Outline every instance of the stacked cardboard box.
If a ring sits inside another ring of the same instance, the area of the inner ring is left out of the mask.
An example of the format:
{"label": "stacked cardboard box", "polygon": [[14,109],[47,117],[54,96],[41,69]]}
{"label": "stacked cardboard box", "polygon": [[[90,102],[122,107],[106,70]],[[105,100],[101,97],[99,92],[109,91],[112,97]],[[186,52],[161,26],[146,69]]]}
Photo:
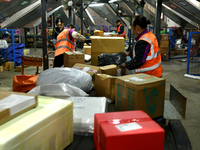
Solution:
{"label": "stacked cardboard box", "polygon": [[84,54],[80,52],[65,52],[64,55],[64,67],[71,67],[75,65],[76,63],[80,63],[85,64]]}
{"label": "stacked cardboard box", "polygon": [[102,75],[103,74],[105,74],[113,76],[117,76],[118,74],[118,72],[120,68],[115,65],[108,65],[106,66],[100,67]]}
{"label": "stacked cardboard box", "polygon": [[128,75],[116,78],[115,83],[115,110],[119,111],[132,110],[142,110],[147,113],[150,117],[154,118],[159,117],[163,115],[164,108],[165,90],[165,79],[145,74],[136,74],[134,75]]}
{"label": "stacked cardboard box", "polygon": [[98,56],[102,54],[103,53],[111,53],[109,54],[115,53],[124,52],[124,38],[122,37],[91,37],[90,36],[92,45],[91,50],[91,65],[97,66],[99,65],[98,60]]}
{"label": "stacked cardboard box", "polygon": [[3,70],[7,71],[14,70],[14,62],[4,62],[6,63],[2,63]]}
{"label": "stacked cardboard box", "polygon": [[169,46],[169,34],[161,34],[160,37],[160,52],[162,57],[167,57]]}
{"label": "stacked cardboard box", "polygon": [[86,54],[91,55],[91,46],[84,46],[83,49],[83,53]]}

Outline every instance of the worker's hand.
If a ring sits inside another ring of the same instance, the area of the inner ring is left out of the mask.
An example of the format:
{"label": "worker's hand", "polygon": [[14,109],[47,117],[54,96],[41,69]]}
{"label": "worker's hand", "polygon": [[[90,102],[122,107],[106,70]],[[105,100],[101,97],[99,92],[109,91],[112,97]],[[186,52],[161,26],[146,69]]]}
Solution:
{"label": "worker's hand", "polygon": [[117,66],[121,68],[125,68],[125,63],[118,65]]}

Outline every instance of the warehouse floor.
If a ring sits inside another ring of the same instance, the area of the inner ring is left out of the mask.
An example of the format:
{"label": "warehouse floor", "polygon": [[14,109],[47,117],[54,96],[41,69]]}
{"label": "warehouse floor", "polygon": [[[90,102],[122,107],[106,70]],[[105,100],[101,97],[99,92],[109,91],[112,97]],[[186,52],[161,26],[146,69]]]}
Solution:
{"label": "warehouse floor", "polygon": [[[200,83],[195,79],[185,78],[184,75],[186,73],[187,63],[180,60],[166,60],[162,62],[163,70],[163,76],[166,80],[166,94],[165,99],[168,100],[169,98],[169,94],[170,84],[173,84],[186,98],[187,96],[186,116],[185,120],[181,120],[182,123],[188,135],[192,145],[193,150],[199,150],[200,144],[200,118],[200,97],[199,99],[200,93]],[[11,71],[6,71],[0,72],[0,82],[1,80],[0,90],[12,91],[12,82],[13,76],[19,75],[22,73],[20,72],[16,72],[13,70]],[[31,67],[31,66],[24,69],[24,74],[33,75],[36,71],[36,67]],[[30,55],[41,56],[42,54],[42,49],[38,49],[35,52],[32,48],[31,51]],[[39,70],[42,72],[42,66]]]}

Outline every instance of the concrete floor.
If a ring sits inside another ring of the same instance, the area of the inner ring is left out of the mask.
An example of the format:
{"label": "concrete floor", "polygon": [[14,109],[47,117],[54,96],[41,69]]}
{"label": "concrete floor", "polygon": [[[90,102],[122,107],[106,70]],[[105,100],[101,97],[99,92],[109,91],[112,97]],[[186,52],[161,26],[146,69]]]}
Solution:
{"label": "concrete floor", "polygon": [[[181,120],[182,123],[188,135],[192,145],[193,150],[199,150],[200,148],[200,118],[200,88],[200,84],[197,79],[192,79],[184,77],[185,72],[186,74],[187,63],[185,62],[181,62],[181,60],[171,60],[169,61],[167,60],[162,62],[163,70],[164,71],[163,76],[166,80],[166,94],[165,99],[168,100],[169,98],[169,94],[170,84],[173,84],[186,98],[187,96],[186,116],[185,120]],[[0,90],[12,91],[12,87],[13,77],[14,76],[22,74],[20,72],[16,72],[13,70],[11,71],[6,71],[0,72],[0,82],[1,80]],[[29,75],[34,74],[35,74],[36,70],[36,67],[28,67],[24,69],[24,73]],[[42,54],[42,50],[40,49],[35,52],[31,49],[31,55],[33,55],[38,56]],[[42,68],[40,68],[41,73],[42,72]]]}

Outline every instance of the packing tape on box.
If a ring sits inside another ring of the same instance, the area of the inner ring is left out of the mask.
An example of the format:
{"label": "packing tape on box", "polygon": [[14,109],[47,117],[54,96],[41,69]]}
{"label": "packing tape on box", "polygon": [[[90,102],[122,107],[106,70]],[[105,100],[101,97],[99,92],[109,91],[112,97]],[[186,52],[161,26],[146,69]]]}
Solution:
{"label": "packing tape on box", "polygon": [[[100,124],[114,124],[115,125],[124,124],[138,122],[143,122],[152,121],[152,119],[150,118],[141,118],[143,119],[139,118],[135,119],[137,118],[133,118],[129,119],[116,119],[104,121],[99,122],[98,125],[98,131],[97,136],[98,134],[97,140],[100,144]],[[117,129],[119,128],[117,127],[116,127]]]}
{"label": "packing tape on box", "polygon": [[86,72],[90,71],[88,72],[95,72],[93,73],[97,74],[97,70],[90,69],[90,67],[86,67],[82,68],[84,67],[73,66],[72,68],[73,68]]}

